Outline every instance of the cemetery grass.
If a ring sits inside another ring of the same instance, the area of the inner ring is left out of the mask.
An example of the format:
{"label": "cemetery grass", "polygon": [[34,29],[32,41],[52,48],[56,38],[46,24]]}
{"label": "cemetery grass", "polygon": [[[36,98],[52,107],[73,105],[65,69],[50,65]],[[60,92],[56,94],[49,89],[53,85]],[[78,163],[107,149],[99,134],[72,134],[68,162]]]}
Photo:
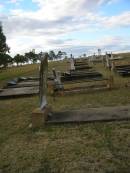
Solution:
{"label": "cemetery grass", "polygon": [[[50,125],[46,126],[42,129],[36,129],[32,131],[29,127],[31,120],[31,113],[38,105],[38,96],[33,97],[12,99],[6,100],[0,100],[0,172],[7,173],[58,173],[67,173],[69,172],[76,173],[130,173],[130,121],[111,122],[103,123],[70,124],[54,125]],[[106,91],[83,94],[68,95],[63,97],[57,97],[55,102],[51,96],[48,96],[48,101],[53,110],[59,111],[61,110],[84,109],[88,107],[117,106],[126,105],[130,104],[130,88],[122,88],[123,83],[128,82],[128,78],[123,79],[117,75],[113,74],[119,89],[115,89],[110,91]],[[39,65],[32,65],[23,68],[19,73],[22,75],[35,75]],[[103,72],[105,76],[111,75],[111,72],[105,70],[102,65],[99,64],[94,67]],[[59,69],[60,70],[68,70],[65,61]],[[16,74],[10,72],[10,76],[5,76],[5,80],[10,79]],[[50,69],[59,65],[55,62],[49,65]],[[1,83],[4,83],[3,78]],[[24,71],[25,68],[29,70]]]}

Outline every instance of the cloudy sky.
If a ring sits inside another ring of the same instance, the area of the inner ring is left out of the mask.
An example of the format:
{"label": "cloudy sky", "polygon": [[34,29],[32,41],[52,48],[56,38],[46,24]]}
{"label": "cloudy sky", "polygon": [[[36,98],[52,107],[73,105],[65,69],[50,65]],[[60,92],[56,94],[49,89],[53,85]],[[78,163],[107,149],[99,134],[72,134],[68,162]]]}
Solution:
{"label": "cloudy sky", "polygon": [[32,49],[36,49],[36,51],[61,50],[77,55],[85,53],[90,54],[97,51],[98,48],[101,48],[103,52],[107,51],[120,52],[130,51],[130,0],[0,0],[0,21],[2,21],[3,25],[4,32],[7,38],[7,42],[11,49],[11,54],[14,55],[17,53],[23,53]]}

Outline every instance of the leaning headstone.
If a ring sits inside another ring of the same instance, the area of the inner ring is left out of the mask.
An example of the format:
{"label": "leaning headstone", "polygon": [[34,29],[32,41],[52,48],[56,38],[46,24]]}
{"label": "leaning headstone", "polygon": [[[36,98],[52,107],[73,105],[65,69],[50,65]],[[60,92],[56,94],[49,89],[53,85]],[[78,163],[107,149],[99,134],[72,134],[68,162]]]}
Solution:
{"label": "leaning headstone", "polygon": [[47,81],[48,65],[48,55],[46,52],[45,54],[41,54],[40,60],[41,60],[40,68],[39,79],[39,93],[40,103],[40,107],[34,110],[32,114],[32,126],[33,128],[42,127],[45,123],[47,119],[50,109],[48,108],[47,101]]}

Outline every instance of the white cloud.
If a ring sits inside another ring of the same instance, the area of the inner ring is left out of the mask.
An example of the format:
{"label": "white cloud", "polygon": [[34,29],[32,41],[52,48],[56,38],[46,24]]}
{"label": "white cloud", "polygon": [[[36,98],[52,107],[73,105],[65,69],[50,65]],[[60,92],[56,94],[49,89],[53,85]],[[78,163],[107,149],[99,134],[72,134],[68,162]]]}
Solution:
{"label": "white cloud", "polygon": [[126,11],[128,12],[125,12],[119,15],[110,17],[106,17],[102,20],[103,22],[101,23],[105,26],[110,28],[115,27],[121,27],[130,26],[130,11]]}
{"label": "white cloud", "polygon": [[[92,42],[85,42],[78,40],[61,39],[64,36],[75,31],[79,31],[82,32],[83,30],[87,31],[92,32],[92,30],[97,30],[102,28],[106,28],[122,26],[126,26],[130,25],[130,12],[126,12],[116,16],[109,17],[105,16],[101,16],[98,12],[98,7],[105,3],[109,4],[110,3],[114,3],[115,0],[70,0],[33,0],[33,2],[37,3],[40,8],[36,11],[26,11],[19,9],[11,10],[9,15],[0,15],[3,22],[5,32],[7,37],[8,43],[11,48],[12,55],[18,52],[21,53],[34,48],[38,50],[42,49],[44,50],[60,48],[70,48],[79,46],[80,47],[97,47],[98,45],[102,47],[106,45],[107,47],[111,43],[118,43],[122,44],[119,39],[111,38],[103,38],[103,40]],[[17,3],[22,0],[9,0],[13,3]]]}
{"label": "white cloud", "polygon": [[0,10],[1,12],[4,8],[4,5],[2,4],[0,4]]}

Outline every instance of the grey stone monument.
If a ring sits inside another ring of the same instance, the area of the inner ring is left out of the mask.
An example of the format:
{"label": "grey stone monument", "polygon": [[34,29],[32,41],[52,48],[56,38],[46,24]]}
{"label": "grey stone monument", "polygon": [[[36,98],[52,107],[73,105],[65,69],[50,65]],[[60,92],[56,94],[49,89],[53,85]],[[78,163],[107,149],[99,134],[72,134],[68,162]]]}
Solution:
{"label": "grey stone monument", "polygon": [[35,109],[32,114],[32,127],[35,128],[41,127],[44,126],[45,122],[46,122],[51,109],[47,106],[47,81],[48,65],[48,55],[49,57],[48,53],[41,53],[39,59],[41,62],[40,67],[39,78],[40,76],[39,81],[39,92],[40,104],[40,108]]}
{"label": "grey stone monument", "polygon": [[46,107],[47,103],[47,97],[46,99],[47,91],[47,81],[48,65],[48,54],[46,53],[42,54],[41,54],[40,58],[41,62],[40,67],[40,72],[39,76],[40,78],[39,85],[39,89],[40,105],[40,109],[42,110]]}
{"label": "grey stone monument", "polygon": [[106,53],[106,67],[110,69],[111,69],[111,64],[109,54]]}
{"label": "grey stone monument", "polygon": [[71,70],[75,70],[74,59],[73,55],[71,53],[70,58],[70,68]]}

